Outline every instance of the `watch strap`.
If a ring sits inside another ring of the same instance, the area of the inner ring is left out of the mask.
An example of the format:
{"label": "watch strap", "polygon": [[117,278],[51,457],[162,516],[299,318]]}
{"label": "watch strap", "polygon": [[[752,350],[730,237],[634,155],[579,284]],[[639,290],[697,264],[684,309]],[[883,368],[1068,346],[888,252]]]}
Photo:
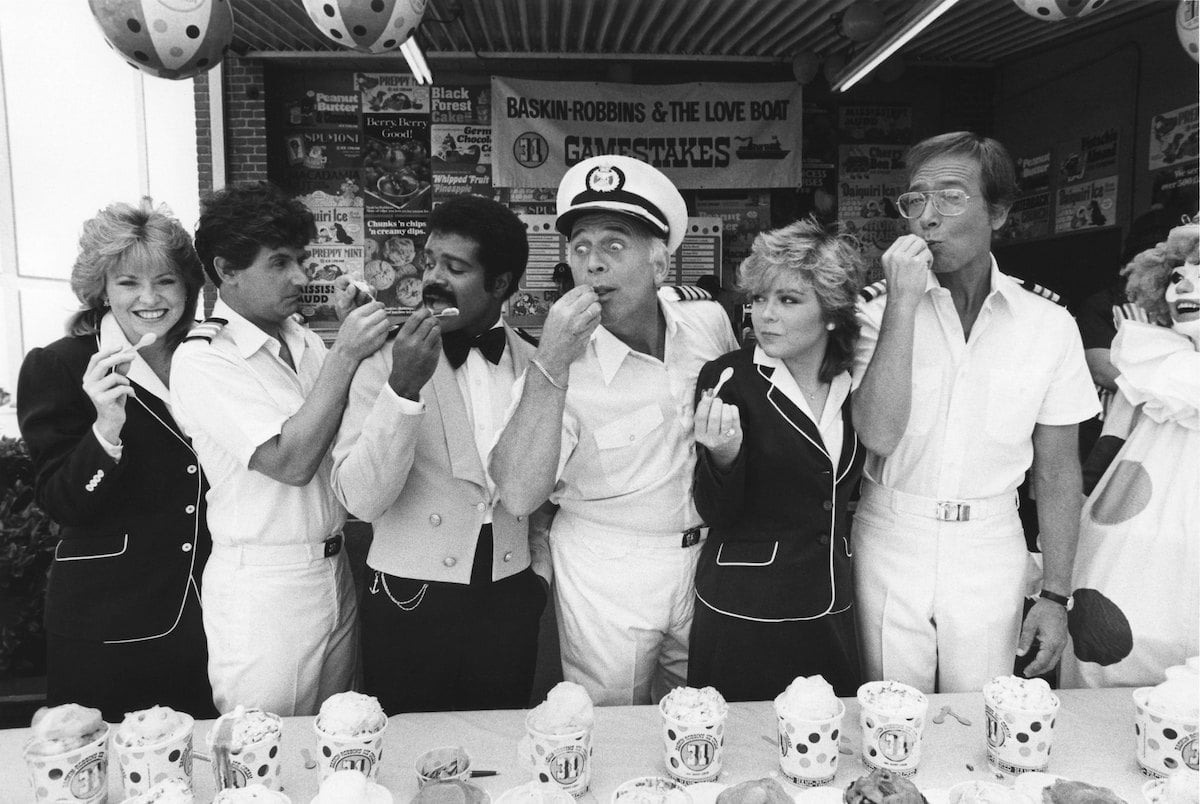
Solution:
{"label": "watch strap", "polygon": [[1065,607],[1068,607],[1071,601],[1069,596],[1061,595],[1057,593],[1042,589],[1039,594],[1039,597],[1061,605]]}

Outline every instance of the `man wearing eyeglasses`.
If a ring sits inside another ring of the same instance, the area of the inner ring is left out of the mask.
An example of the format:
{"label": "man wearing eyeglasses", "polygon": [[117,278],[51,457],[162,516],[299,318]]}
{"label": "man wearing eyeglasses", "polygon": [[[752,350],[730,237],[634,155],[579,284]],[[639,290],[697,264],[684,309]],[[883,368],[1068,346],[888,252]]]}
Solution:
{"label": "man wearing eyeglasses", "polygon": [[[1076,327],[1066,311],[1000,273],[990,251],[991,235],[1004,224],[1017,187],[1011,158],[1001,143],[965,131],[927,138],[908,153],[909,189],[896,202],[910,229],[882,255],[887,289],[860,306],[861,335],[856,356],[853,414],[856,428],[869,453],[854,529],[857,594],[866,678],[900,680],[927,692],[979,691],[991,677],[1012,673],[1015,658],[1038,648],[1024,674],[1033,677],[1055,666],[1067,638],[1067,611],[1081,500],[1076,428],[1098,410]],[[1039,597],[1021,626],[1022,598],[1036,589],[1016,505],[1016,489],[1032,464],[1044,569]]]}

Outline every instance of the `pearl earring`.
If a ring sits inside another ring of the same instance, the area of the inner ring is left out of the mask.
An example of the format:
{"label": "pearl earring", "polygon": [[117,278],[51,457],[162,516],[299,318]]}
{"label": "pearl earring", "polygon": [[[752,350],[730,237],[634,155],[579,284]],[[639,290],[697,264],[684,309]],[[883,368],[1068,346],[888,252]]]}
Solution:
{"label": "pearl earring", "polygon": [[828,331],[833,331],[836,327],[835,323],[831,322],[827,322],[824,328]]}

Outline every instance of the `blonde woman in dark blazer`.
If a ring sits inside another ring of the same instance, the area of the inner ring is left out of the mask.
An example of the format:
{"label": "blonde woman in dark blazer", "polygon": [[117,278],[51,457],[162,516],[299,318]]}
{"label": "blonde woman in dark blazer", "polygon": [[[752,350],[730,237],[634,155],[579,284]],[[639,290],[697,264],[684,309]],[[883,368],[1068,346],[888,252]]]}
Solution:
{"label": "blonde woman in dark blazer", "polygon": [[691,635],[688,684],[716,686],[728,700],[772,699],[796,676],[822,674],[841,695],[853,695],[860,681],[853,598],[848,501],[860,477],[864,454],[850,423],[849,372],[857,330],[855,302],[863,281],[862,262],[854,245],[809,220],[759,235],[739,271],[739,287],[750,299],[757,346],[725,354],[700,370],[694,430],[698,444],[694,491],[697,508],[710,528],[697,570],[695,615]]}
{"label": "blonde woman in dark blazer", "polygon": [[73,702],[100,708],[106,720],[118,722],[126,712],[163,703],[201,718],[215,715],[206,671],[207,651],[200,611],[200,577],[212,545],[204,517],[207,484],[191,446],[171,417],[167,384],[172,353],[190,327],[204,277],[190,238],[178,221],[146,199],[140,205],[112,204],[84,224],[70,283],[83,308],[68,323],[68,336],[28,354],[20,371],[17,400],[19,424],[33,460],[37,501],[63,527],[48,581],[45,622],[48,638],[47,696],[50,704]]}

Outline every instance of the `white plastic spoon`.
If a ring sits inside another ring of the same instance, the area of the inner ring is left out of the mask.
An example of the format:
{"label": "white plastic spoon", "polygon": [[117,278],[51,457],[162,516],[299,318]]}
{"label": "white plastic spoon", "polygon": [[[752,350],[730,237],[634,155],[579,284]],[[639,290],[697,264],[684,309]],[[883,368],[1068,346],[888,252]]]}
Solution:
{"label": "white plastic spoon", "polygon": [[718,382],[712,391],[712,397],[714,398],[718,396],[724,384],[731,379],[734,373],[733,367],[726,367],[719,376]]}

